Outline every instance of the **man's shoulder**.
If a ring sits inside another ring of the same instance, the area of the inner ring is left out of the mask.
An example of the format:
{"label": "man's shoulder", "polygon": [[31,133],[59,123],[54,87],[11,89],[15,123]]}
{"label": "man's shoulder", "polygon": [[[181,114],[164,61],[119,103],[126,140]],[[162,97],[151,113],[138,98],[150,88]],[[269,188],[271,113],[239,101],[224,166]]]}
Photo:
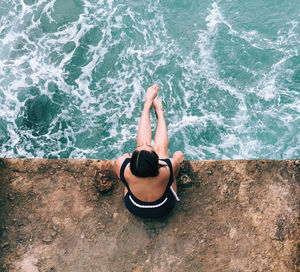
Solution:
{"label": "man's shoulder", "polygon": [[[173,169],[173,171],[177,169],[179,166],[180,168],[180,165],[176,159],[172,158],[164,158],[159,160],[162,160],[166,159],[170,161]],[[167,164],[166,165],[168,164],[165,162],[163,162]]]}
{"label": "man's shoulder", "polygon": [[113,168],[116,174],[119,176],[120,169],[123,163],[127,158],[131,158],[131,155],[129,154],[125,154],[115,160],[113,166]]}
{"label": "man's shoulder", "polygon": [[127,158],[131,158],[130,154],[125,154],[115,160],[115,164],[119,165],[121,168],[121,166],[123,163]]}

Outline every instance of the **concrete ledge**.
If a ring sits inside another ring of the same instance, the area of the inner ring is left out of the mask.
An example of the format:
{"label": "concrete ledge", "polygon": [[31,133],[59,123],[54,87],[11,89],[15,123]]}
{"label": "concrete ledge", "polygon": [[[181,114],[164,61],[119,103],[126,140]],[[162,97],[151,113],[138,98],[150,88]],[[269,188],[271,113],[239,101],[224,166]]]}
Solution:
{"label": "concrete ledge", "polygon": [[41,159],[1,159],[0,167],[0,271],[73,271],[113,271],[160,271],[210,271],[300,271],[300,224],[299,220],[300,172],[299,163],[294,160],[278,161],[266,160],[208,161],[184,162],[178,180],[178,186],[180,201],[173,212],[168,217],[158,220],[142,219],[132,216],[125,208],[122,201],[123,185],[111,174],[111,161],[63,159],[59,160]]}

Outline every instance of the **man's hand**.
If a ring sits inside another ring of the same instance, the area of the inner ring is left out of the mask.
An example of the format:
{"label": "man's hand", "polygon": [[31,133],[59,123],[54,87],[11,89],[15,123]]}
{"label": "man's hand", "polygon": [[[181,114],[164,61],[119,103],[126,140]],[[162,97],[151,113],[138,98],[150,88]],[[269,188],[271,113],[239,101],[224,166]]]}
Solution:
{"label": "man's hand", "polygon": [[184,154],[180,151],[176,151],[175,153],[174,151],[173,158],[177,160],[179,164],[183,162],[185,158],[184,159]]}

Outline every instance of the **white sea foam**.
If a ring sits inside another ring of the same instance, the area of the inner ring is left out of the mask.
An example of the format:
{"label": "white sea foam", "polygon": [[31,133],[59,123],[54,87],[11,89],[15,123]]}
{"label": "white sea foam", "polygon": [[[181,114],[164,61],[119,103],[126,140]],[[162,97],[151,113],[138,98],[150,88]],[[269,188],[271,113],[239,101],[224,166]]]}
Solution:
{"label": "white sea foam", "polygon": [[[283,83],[282,76],[291,82],[295,70],[287,67],[290,60],[298,55],[299,45],[298,21],[293,19],[279,30],[277,39],[268,38],[257,30],[247,30],[233,25],[223,9],[223,1],[212,1],[207,9],[205,18],[200,18],[202,23],[194,31],[196,40],[188,54],[179,39],[172,35],[167,17],[168,12],[158,0],[144,5],[144,15],[130,6],[114,1],[84,1],[83,10],[76,21],[67,23],[52,32],[41,32],[41,19],[43,15],[55,24],[55,0],[43,0],[28,6],[23,2],[13,4],[14,8],[5,16],[0,19],[0,103],[0,118],[6,122],[9,140],[0,147],[0,157],[59,157],[64,156],[113,158],[134,148],[138,120],[146,88],[156,81],[161,87],[160,94],[165,104],[170,140],[174,144],[172,148],[181,148],[190,159],[219,158],[255,158],[264,153],[266,157],[287,158],[299,153],[300,138],[295,136],[299,125],[300,101],[298,89],[290,90]],[[263,73],[244,64],[239,67],[254,79],[248,87],[222,75],[224,68],[217,57],[220,34],[243,40],[246,46],[260,50],[270,50],[279,56]],[[66,99],[60,106],[60,111],[49,125],[47,134],[35,136],[32,129],[20,127],[15,121],[26,109],[25,102],[37,96],[28,92],[30,87],[38,87],[40,94],[46,94],[53,102],[56,94],[48,88],[51,83],[56,84],[59,91]],[[73,75],[72,61],[89,32],[101,24],[100,36],[96,45],[87,40],[81,63],[75,65],[79,72]],[[63,53],[63,46],[71,42],[75,48]],[[257,139],[259,132],[273,139]],[[273,133],[276,128],[282,135],[282,139]],[[288,103],[280,103],[285,97],[293,101]],[[216,137],[216,142],[208,141],[205,137]],[[257,105],[250,104],[249,97],[253,98]],[[209,129],[215,129],[215,135],[209,135]],[[19,99],[22,91],[26,93],[24,99]],[[262,120],[263,115],[274,127]],[[159,70],[166,70],[162,79]],[[66,81],[75,78],[72,84]],[[286,128],[286,133],[282,132],[282,127]],[[272,155],[275,150],[278,154]]]}

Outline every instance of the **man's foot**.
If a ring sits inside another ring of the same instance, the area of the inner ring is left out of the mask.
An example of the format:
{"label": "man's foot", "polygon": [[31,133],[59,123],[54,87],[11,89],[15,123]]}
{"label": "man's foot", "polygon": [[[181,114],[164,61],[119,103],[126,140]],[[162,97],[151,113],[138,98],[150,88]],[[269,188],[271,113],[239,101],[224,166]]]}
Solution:
{"label": "man's foot", "polygon": [[158,93],[159,88],[160,87],[156,84],[152,86],[147,89],[146,97],[145,99],[145,103],[151,103],[151,106]]}

